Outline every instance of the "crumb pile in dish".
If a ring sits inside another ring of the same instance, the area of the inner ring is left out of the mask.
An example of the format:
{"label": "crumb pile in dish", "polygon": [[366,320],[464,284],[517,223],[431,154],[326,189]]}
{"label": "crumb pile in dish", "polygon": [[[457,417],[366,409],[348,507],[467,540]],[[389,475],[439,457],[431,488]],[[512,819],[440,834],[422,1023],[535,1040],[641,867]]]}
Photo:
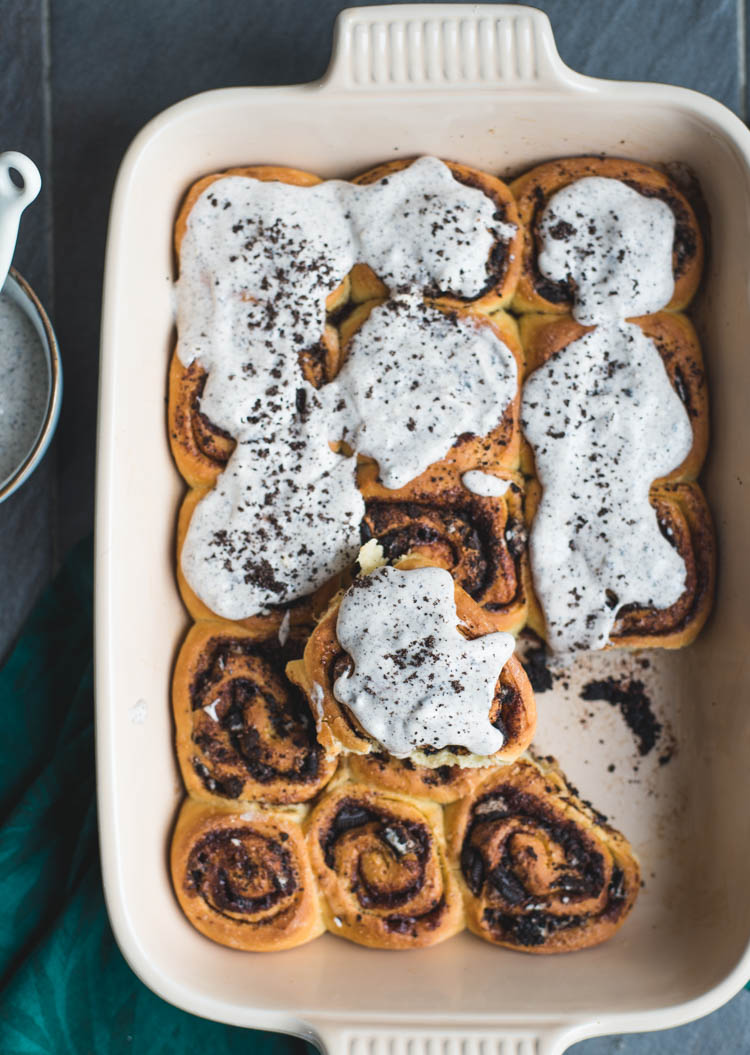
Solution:
{"label": "crumb pile in dish", "polygon": [[537,723],[533,692],[513,649],[513,635],[528,625],[561,655],[606,647],[679,647],[693,640],[708,616],[715,576],[711,518],[697,482],[708,438],[707,395],[700,346],[684,310],[699,283],[703,253],[700,229],[686,199],[664,174],[642,163],[579,157],[540,165],[511,184],[466,166],[422,158],[383,165],[351,181],[326,180],[293,169],[259,166],[206,177],[190,190],[176,224],[178,341],[168,381],[170,441],[188,490],[178,523],[178,582],[193,623],[177,659],[172,692],[179,760],[188,795],[172,838],[172,870],[177,897],[196,928],[223,944],[256,951],[290,948],[328,931],[367,946],[404,949],[434,944],[467,927],[488,942],[530,952],[572,951],[610,938],[629,914],[640,884],[639,866],[626,840],[568,786],[554,762],[526,756]]}

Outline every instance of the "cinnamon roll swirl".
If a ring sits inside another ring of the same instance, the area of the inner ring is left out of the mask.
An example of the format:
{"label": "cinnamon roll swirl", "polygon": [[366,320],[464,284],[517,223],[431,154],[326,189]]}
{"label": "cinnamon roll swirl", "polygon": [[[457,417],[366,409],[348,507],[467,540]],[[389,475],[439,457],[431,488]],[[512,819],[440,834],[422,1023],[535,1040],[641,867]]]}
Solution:
{"label": "cinnamon roll swirl", "polygon": [[[654,342],[672,386],[679,397],[688,415],[693,433],[693,442],[689,454],[667,477],[656,482],[694,480],[702,468],[708,446],[709,430],[709,414],[707,384],[701,348],[695,329],[687,316],[670,312],[660,312],[629,320]],[[592,331],[594,327],[583,327],[570,316],[538,315],[525,315],[520,321],[520,332],[523,345],[527,376],[574,341]],[[525,470],[530,470],[527,449],[523,458]]]}
{"label": "cinnamon roll swirl", "polygon": [[627,841],[569,787],[555,767],[522,760],[495,771],[464,800],[446,809],[446,822],[450,861],[455,866],[464,897],[468,928],[484,940],[516,950],[538,954],[575,951],[605,941],[617,931],[632,908],[640,886],[640,868]]}
{"label": "cinnamon roll swirl", "polygon": [[233,800],[283,804],[305,802],[314,797],[329,781],[338,767],[335,753],[324,751],[317,741],[315,723],[303,694],[284,677],[285,662],[301,650],[301,643],[294,630],[290,639],[281,644],[278,634],[265,628],[251,631],[223,622],[201,622],[192,626],[179,652],[173,678],[173,702],[178,757],[186,789],[193,797],[224,806]]}
{"label": "cinnamon roll swirl", "polygon": [[684,560],[686,576],[685,588],[678,600],[667,609],[658,609],[632,604],[620,608],[610,638],[611,646],[629,648],[659,647],[666,648],[681,648],[691,643],[705,624],[712,606],[716,571],[716,547],[711,514],[699,484],[666,482],[653,485],[649,498],[655,510],[661,532]]}
{"label": "cinnamon roll swirl", "polygon": [[[212,423],[201,410],[200,400],[208,376],[195,360],[185,367],[175,349],[170,366],[168,404],[168,425],[171,448],[178,470],[191,487],[210,487],[224,468],[235,446],[235,441],[225,430]],[[328,321],[317,347],[301,349],[299,353],[300,368],[305,379],[317,389],[334,378],[340,364],[340,344],[336,320],[345,309],[352,294],[349,276],[328,296],[326,303]],[[174,243],[178,260],[190,212],[201,194],[214,182],[229,176],[241,176],[267,182],[276,181],[299,186],[313,186],[322,182],[317,176],[299,170],[273,166],[252,166],[232,169],[205,177],[194,184],[186,196],[176,221]],[[364,277],[358,271],[358,289],[364,288]]]}
{"label": "cinnamon roll swirl", "polygon": [[[513,396],[505,406],[498,406],[498,423],[486,436],[479,436],[472,432],[465,432],[458,435],[443,457],[417,478],[414,483],[423,485],[438,470],[449,466],[461,473],[474,470],[514,470],[518,468],[521,455],[521,433],[519,421],[520,399],[520,384],[525,368],[524,352],[516,320],[504,310],[496,311],[490,317],[473,306],[446,310],[447,316],[462,321],[468,321],[478,327],[489,327],[508,350],[515,361],[518,383]],[[348,345],[356,332],[366,320],[372,310],[381,301],[373,300],[359,306],[341,324],[342,361],[346,359]],[[360,464],[367,464],[371,459],[360,456]],[[444,311],[440,302],[428,302]]]}
{"label": "cinnamon roll swirl", "polygon": [[457,883],[446,862],[441,810],[435,805],[369,789],[355,784],[346,784],[321,798],[308,819],[308,842],[313,869],[324,898],[324,919],[331,933],[365,946],[387,949],[404,949],[431,946],[452,936],[463,928],[463,912]]}
{"label": "cinnamon roll swirl", "polygon": [[[513,195],[508,187],[498,178],[466,165],[444,161],[456,181],[480,191],[493,201],[496,207],[495,218],[500,224],[513,225],[515,232],[509,240],[497,239],[491,252],[487,267],[487,286],[472,302],[481,312],[490,313],[510,303],[517,284],[521,262],[522,232]],[[356,177],[353,182],[360,185],[374,183],[410,166],[415,158],[384,163]],[[439,298],[440,303],[447,307],[462,308],[467,302],[445,290],[431,290],[430,295]]]}
{"label": "cinnamon roll swirl", "polygon": [[[302,660],[289,662],[286,675],[306,693],[318,723],[318,739],[328,749],[339,747],[356,754],[380,753],[384,749],[376,738],[365,730],[348,707],[334,695],[334,681],[354,668],[353,661],[340,644],[337,635],[337,622],[343,595],[338,593],[308,639]],[[489,723],[503,735],[503,745],[491,755],[480,759],[461,746],[424,744],[416,745],[409,759],[416,767],[419,780],[424,784],[426,775],[421,772],[422,768],[435,769],[444,766],[479,766],[511,761],[516,758],[529,746],[536,727],[536,708],[533,692],[520,662],[512,654],[499,672],[489,713]],[[493,633],[494,627],[490,619],[459,585],[455,583],[455,602],[460,634],[470,640]],[[394,567],[404,571],[433,566],[426,560],[415,555],[400,560]]]}
{"label": "cinnamon roll swirl", "polygon": [[[275,631],[289,616],[290,625],[296,627],[310,626],[327,605],[337,588],[338,579],[331,579],[305,598],[281,606],[265,615],[254,615],[234,621],[233,625],[253,631],[259,630]],[[184,605],[195,622],[220,620],[219,616],[201,600],[188,583],[182,567],[181,555],[191,518],[197,505],[207,493],[207,488],[193,488],[187,492],[182,502],[178,515],[176,547],[177,554],[176,567],[177,583]]]}
{"label": "cinnamon roll swirl", "polygon": [[293,814],[269,812],[255,809],[242,813],[214,807],[187,799],[178,816],[171,847],[171,869],[175,893],[186,916],[202,934],[223,945],[246,951],[278,951],[300,945],[320,935],[324,931],[318,894],[303,833]]}
{"label": "cinnamon roll swirl", "polygon": [[[700,486],[696,483],[667,482],[652,484],[649,499],[655,511],[660,531],[679,554],[685,566],[685,587],[677,601],[664,609],[632,603],[620,607],[606,647],[629,648],[682,648],[693,642],[703,627],[712,608],[716,573],[716,544],[711,513]],[[545,616],[539,601],[532,588],[529,593],[527,626],[542,638],[546,636]],[[539,501],[540,487],[535,483],[527,488],[527,509],[532,520]]]}
{"label": "cinnamon roll swirl", "polygon": [[419,554],[431,563],[447,569],[461,588],[481,607],[494,629],[517,633],[526,621],[530,581],[523,476],[506,470],[480,471],[480,479],[486,476],[489,483],[497,482],[497,495],[481,495],[469,489],[463,481],[464,474],[453,465],[436,465],[403,488],[391,491],[378,482],[376,465],[371,462],[359,465],[358,484],[365,500],[366,512],[362,526],[363,539],[376,538],[388,560],[396,560],[408,553]]}
{"label": "cinnamon roll swirl", "polygon": [[651,166],[617,158],[577,157],[551,161],[537,166],[514,181],[510,188],[515,198],[523,233],[523,244],[521,270],[512,305],[515,312],[569,313],[573,304],[573,290],[569,283],[553,281],[539,271],[538,258],[541,244],[540,223],[547,204],[556,192],[586,177],[601,177],[620,181],[645,197],[658,199],[666,204],[674,215],[673,269],[674,291],[671,300],[663,307],[678,311],[688,305],[697,288],[702,270],[704,251],[702,234],[694,212],[689,202],[668,176]]}

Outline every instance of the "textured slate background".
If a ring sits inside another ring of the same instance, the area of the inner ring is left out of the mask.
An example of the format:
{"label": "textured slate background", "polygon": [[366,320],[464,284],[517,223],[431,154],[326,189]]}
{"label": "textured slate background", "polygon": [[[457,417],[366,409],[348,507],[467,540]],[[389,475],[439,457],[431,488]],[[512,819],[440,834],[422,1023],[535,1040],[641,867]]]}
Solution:
{"label": "textured slate background", "polygon": [[[235,85],[303,82],[320,77],[329,61],[333,20],[343,6],[360,6],[356,0],[242,0],[127,0],[1,0],[4,30],[0,36],[0,87],[3,101],[0,148],[26,151],[39,163],[45,183],[41,197],[25,217],[15,263],[45,301],[56,327],[65,361],[65,399],[55,446],[30,482],[0,508],[0,658],[5,654],[25,615],[62,553],[92,527],[98,336],[103,253],[109,200],[118,162],[134,134],[148,119],[178,99],[205,89]],[[747,110],[745,0],[535,0],[551,17],[561,56],[575,69],[597,76],[671,82],[709,93],[745,117]],[[664,1033],[593,1040],[574,1047],[576,1055],[725,1052],[750,1054],[750,996],[743,992],[726,1007],[698,1023]]]}

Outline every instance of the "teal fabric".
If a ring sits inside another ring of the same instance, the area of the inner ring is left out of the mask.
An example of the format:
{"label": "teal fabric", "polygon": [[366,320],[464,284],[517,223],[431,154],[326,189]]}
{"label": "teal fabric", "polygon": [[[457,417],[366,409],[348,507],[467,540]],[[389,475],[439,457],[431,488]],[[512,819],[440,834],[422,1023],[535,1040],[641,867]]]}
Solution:
{"label": "teal fabric", "polygon": [[132,974],[115,944],[104,906],[97,849],[93,723],[92,640],[92,546],[89,540],[75,549],[37,606],[0,674],[0,702],[3,735],[0,770],[0,1054],[7,1055],[222,1055],[251,1052],[257,1055],[306,1055],[306,1044],[295,1039],[215,1024],[178,1011],[154,995]]}

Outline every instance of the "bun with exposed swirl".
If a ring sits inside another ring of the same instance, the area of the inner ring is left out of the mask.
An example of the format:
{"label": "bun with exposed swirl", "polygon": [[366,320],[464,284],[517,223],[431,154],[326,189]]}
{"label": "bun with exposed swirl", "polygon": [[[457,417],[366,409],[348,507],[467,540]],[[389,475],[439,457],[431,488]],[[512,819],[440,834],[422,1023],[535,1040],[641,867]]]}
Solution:
{"label": "bun with exposed swirl", "polygon": [[464,897],[468,928],[488,942],[531,953],[567,952],[598,944],[614,935],[630,911],[640,888],[640,868],[627,841],[569,787],[555,766],[524,759],[494,772],[466,798],[445,811],[450,859],[458,874]]}
{"label": "bun with exposed swirl", "polygon": [[[343,590],[335,597],[308,640],[302,659],[290,663],[287,668],[287,676],[304,691],[309,700],[318,725],[318,738],[323,745],[335,749],[339,747],[356,754],[382,751],[382,745],[363,728],[349,708],[337,699],[334,692],[334,681],[353,667],[353,661],[339,643],[336,630],[339,611],[343,597]],[[536,727],[536,709],[533,691],[520,663],[512,654],[497,675],[496,687],[489,714],[490,723],[503,733],[504,743],[494,754],[482,758],[471,756],[464,747],[447,744],[419,744],[408,758],[419,769],[446,766],[475,766],[490,765],[514,760],[529,746]],[[456,611],[460,634],[470,639],[493,633],[494,627],[486,615],[459,585],[455,584]],[[416,554],[400,559],[394,566],[403,572],[435,565]],[[413,772],[402,767],[397,771],[405,781],[403,789],[420,793],[419,788],[413,784]],[[377,768],[369,767],[369,779],[378,779]],[[394,771],[390,769],[387,786],[392,786]],[[417,780],[425,787],[424,774],[419,773]]]}
{"label": "bun with exposed swirl", "polygon": [[260,630],[250,631],[225,622],[201,622],[191,628],[178,655],[173,680],[173,700],[178,756],[186,788],[193,797],[218,804],[234,801],[259,801],[275,804],[308,802],[332,778],[337,766],[336,751],[325,751],[316,739],[315,724],[305,697],[284,675],[285,663],[301,645],[292,637],[282,646],[276,633]]}
{"label": "bun with exposed swirl", "polygon": [[324,915],[327,928],[336,935],[366,946],[387,949],[404,949],[430,946],[448,938],[463,928],[463,911],[457,883],[446,861],[441,812],[437,805],[346,783],[321,799],[307,821],[310,858],[324,901]]}
{"label": "bun with exposed swirl", "polygon": [[661,200],[670,208],[674,216],[674,238],[672,254],[674,285],[673,296],[666,308],[679,311],[688,305],[697,288],[702,271],[704,251],[702,234],[693,209],[687,199],[667,175],[655,168],[638,162],[621,159],[584,156],[553,160],[537,166],[516,179],[511,185],[523,231],[523,244],[521,270],[512,306],[515,312],[538,312],[569,313],[573,302],[573,291],[568,283],[552,281],[539,271],[538,256],[541,241],[539,227],[547,204],[557,191],[586,177],[601,177],[620,181],[644,196]]}
{"label": "bun with exposed swirl", "polygon": [[251,951],[279,951],[305,943],[323,933],[319,896],[313,876],[304,836],[294,813],[274,813],[255,809],[243,812],[221,809],[187,799],[183,805],[177,820],[171,848],[171,866],[174,888],[181,907],[190,921],[201,933],[215,941],[232,948]]}
{"label": "bun with exposed swirl", "polygon": [[391,491],[378,482],[376,467],[372,463],[360,466],[357,479],[367,506],[362,528],[364,537],[377,539],[388,559],[397,560],[408,553],[418,554],[433,564],[449,571],[457,583],[481,608],[495,630],[518,632],[526,622],[530,583],[525,512],[525,493],[523,476],[507,470],[495,470],[491,475],[507,490],[501,495],[480,495],[468,489],[462,479],[462,473],[452,466],[435,466],[402,488]]}

